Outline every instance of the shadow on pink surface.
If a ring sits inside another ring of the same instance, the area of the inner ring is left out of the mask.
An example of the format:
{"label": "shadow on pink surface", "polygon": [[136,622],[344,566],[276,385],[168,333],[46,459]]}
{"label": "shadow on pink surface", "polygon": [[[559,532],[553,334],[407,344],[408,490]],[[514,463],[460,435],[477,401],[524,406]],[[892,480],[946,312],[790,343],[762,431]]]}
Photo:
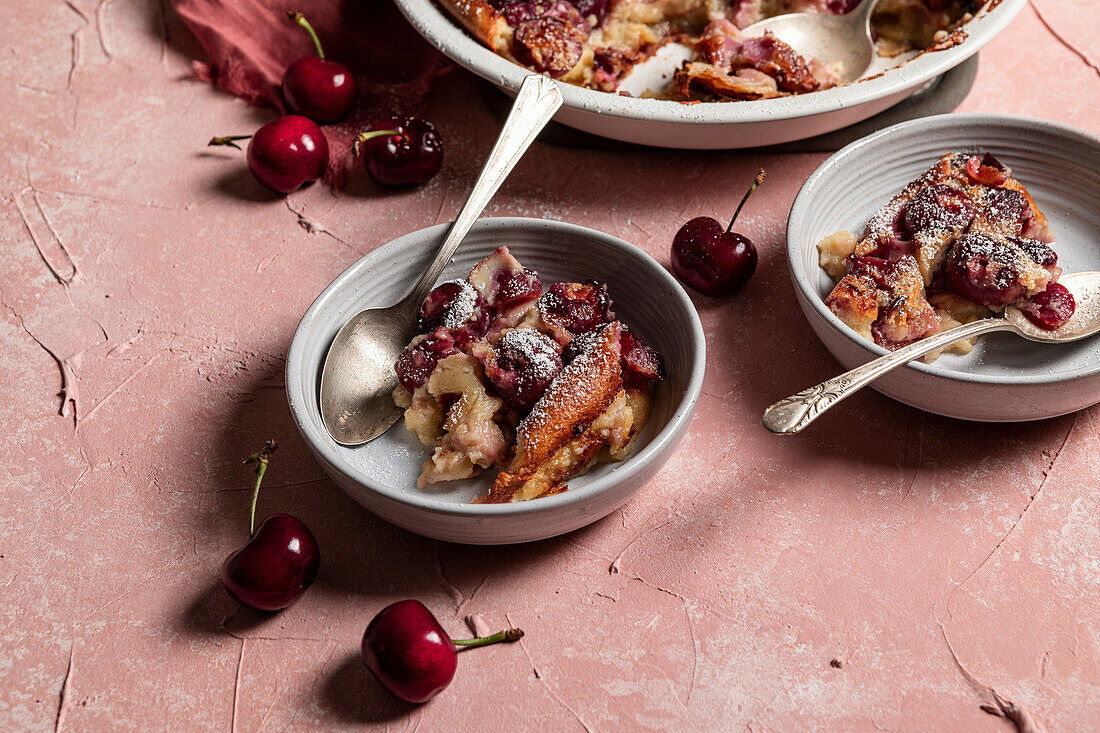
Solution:
{"label": "shadow on pink surface", "polygon": [[[17,20],[40,33],[12,33],[6,41],[20,60],[0,76],[12,138],[0,166],[11,186],[0,199],[3,365],[7,371],[5,513],[0,532],[0,629],[8,653],[0,671],[0,717],[8,728],[89,730],[183,726],[211,730],[351,728],[396,718],[423,729],[513,730],[518,719],[540,727],[718,729],[727,725],[808,729],[1008,729],[978,707],[994,703],[961,672],[1023,703],[1053,730],[1085,729],[1099,717],[1096,456],[1100,450],[1100,408],[1034,425],[977,426],[925,415],[866,391],[795,440],[777,441],[759,426],[759,412],[772,401],[834,374],[838,368],[798,313],[783,262],[783,220],[797,189],[821,156],[579,150],[535,144],[489,213],[561,218],[622,236],[667,264],[671,233],[691,216],[724,214],[758,166],[770,175],[744,225],[762,253],[759,271],[741,296],[725,301],[696,297],[710,343],[706,391],[686,440],[666,468],[619,512],[572,535],[528,546],[481,549],[434,543],[378,521],[333,487],[298,440],[283,396],[281,359],[297,320],[316,294],[360,253],[408,231],[452,217],[496,134],[471,77],[458,72],[434,94],[429,111],[450,146],[443,173],[423,189],[382,194],[358,170],[341,198],[317,186],[283,202],[226,195],[250,182],[243,160],[197,156],[211,135],[245,132],[274,115],[181,79],[200,50],[156,3],[14,0]],[[419,596],[455,636],[468,613],[525,628],[523,644],[465,655],[450,690],[415,710],[388,701],[356,659],[368,619],[386,603]],[[218,583],[218,566],[246,535],[250,474],[240,461],[273,435],[283,442],[260,500],[260,516],[284,510],[305,520],[322,545],[321,578],[296,604],[278,615],[240,614]],[[1094,129],[1098,75],[1057,43],[1027,9],[987,50],[966,110],[1035,113]],[[1088,43],[1086,5],[1036,0],[1056,26]],[[38,256],[62,240],[81,276],[61,285]],[[77,416],[58,417],[59,361],[79,390]]]}

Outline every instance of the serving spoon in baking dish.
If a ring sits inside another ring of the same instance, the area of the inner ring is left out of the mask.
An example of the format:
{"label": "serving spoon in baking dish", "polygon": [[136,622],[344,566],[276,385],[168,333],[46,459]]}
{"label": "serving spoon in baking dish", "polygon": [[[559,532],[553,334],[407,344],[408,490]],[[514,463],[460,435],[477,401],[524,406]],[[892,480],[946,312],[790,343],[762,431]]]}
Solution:
{"label": "serving spoon in baking dish", "polygon": [[1002,316],[983,319],[959,326],[920,340],[771,405],[765,412],[762,420],[764,427],[776,434],[795,434],[803,430],[828,409],[886,373],[928,353],[965,339],[996,331],[1008,331],[1029,340],[1045,344],[1060,344],[1074,342],[1100,333],[1100,272],[1081,272],[1063,276],[1057,281],[1071,291],[1076,302],[1076,308],[1070,320],[1057,329],[1047,330],[1035,325],[1018,308],[1007,306]]}
{"label": "serving spoon in baking dish", "polygon": [[359,445],[378,437],[396,422],[402,413],[391,396],[398,383],[394,364],[415,332],[421,304],[466,235],[512,169],[562,104],[562,98],[555,82],[546,76],[531,74],[522,82],[511,111],[472,190],[431,263],[408,293],[398,302],[390,306],[365,309],[350,318],[339,330],[328,350],[322,370],[320,386],[320,414],[327,431],[336,442],[345,445]]}
{"label": "serving spoon in baking dish", "polygon": [[[839,84],[854,82],[864,76],[874,61],[875,49],[870,27],[870,19],[879,0],[863,0],[857,7],[842,16],[825,13],[788,13],[763,20],[741,29],[739,39],[745,39],[763,36],[766,32],[770,32],[807,59],[814,59],[830,67],[836,75]],[[667,85],[669,79],[684,63],[695,57],[695,52],[690,46],[680,43],[669,43],[659,49],[653,57],[639,65],[621,82],[620,90],[636,95],[642,95],[649,89],[657,89]]]}
{"label": "serving spoon in baking dish", "polygon": [[819,13],[790,13],[777,16],[755,23],[741,30],[742,38],[758,37],[770,32],[805,58],[819,61],[832,69],[840,84],[854,82],[863,76],[872,63],[875,54],[874,41],[870,26],[870,19],[879,0],[862,0],[857,7],[842,15]]}

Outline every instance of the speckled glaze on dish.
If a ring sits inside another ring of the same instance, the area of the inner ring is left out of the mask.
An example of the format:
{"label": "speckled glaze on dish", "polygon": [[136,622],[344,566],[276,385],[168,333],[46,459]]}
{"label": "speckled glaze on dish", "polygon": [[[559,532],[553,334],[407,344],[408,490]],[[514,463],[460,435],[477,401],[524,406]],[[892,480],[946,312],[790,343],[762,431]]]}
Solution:
{"label": "speckled glaze on dish", "polygon": [[[871,117],[910,96],[943,73],[966,60],[1003,30],[1028,0],[991,0],[965,27],[968,37],[961,43],[945,50],[923,54],[899,67],[883,70],[873,67],[867,78],[854,84],[804,95],[759,101],[684,104],[673,101],[623,96],[560,83],[564,104],[554,120],[587,132],[627,142],[671,148],[710,149],[751,148],[803,139],[830,132]],[[529,70],[495,54],[468,34],[431,0],[396,0],[399,9],[424,38],[455,62],[513,95]]]}
{"label": "speckled glaze on dish", "polygon": [[[845,326],[823,303],[833,284],[819,266],[816,244],[824,235],[846,228],[858,235],[867,221],[891,196],[949,151],[988,151],[1010,167],[1050,220],[1061,268],[1066,272],[1100,270],[1100,205],[1095,196],[1100,187],[1100,138],[1068,126],[1028,118],[1004,115],[969,114],[937,116],[895,125],[849,145],[825,161],[803,185],[791,209],[787,227],[787,261],[800,305],[816,334],[845,368],[851,368],[887,352]],[[963,419],[1000,422],[1040,419],[1069,413],[1100,402],[1100,338],[1062,345],[1040,345],[1006,334],[984,335],[970,355],[945,355],[931,365],[915,361],[873,382],[871,386],[892,398],[927,411]]]}
{"label": "speckled glaze on dish", "polygon": [[623,240],[576,225],[538,219],[498,218],[478,221],[441,278],[464,277],[475,262],[505,244],[524,265],[539,272],[544,282],[596,279],[607,283],[618,315],[665,356],[669,378],[656,387],[653,409],[632,457],[620,463],[600,464],[587,474],[570,481],[568,492],[515,505],[471,505],[469,500],[486,489],[492,475],[417,490],[415,481],[429,450],[400,422],[373,442],[357,447],[338,446],[325,432],[318,409],[319,373],[324,354],[342,323],[361,308],[395,302],[423,270],[449,225],[438,225],[400,237],[363,257],[334,280],[307,310],[296,331],[287,357],[286,388],[293,417],[314,455],[341,488],[373,513],[405,529],[441,540],[472,544],[507,544],[547,538],[577,529],[605,516],[627,500],[666,463],[687,426],[700,394],[705,366],[705,344],[701,322],[686,292],[658,262]]}

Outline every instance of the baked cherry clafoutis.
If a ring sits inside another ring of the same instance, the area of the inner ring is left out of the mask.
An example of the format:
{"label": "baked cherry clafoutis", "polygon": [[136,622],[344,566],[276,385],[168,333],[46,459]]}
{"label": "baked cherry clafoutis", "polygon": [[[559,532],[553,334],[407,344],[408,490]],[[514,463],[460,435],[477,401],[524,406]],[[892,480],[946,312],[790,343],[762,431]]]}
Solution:
{"label": "baked cherry clafoutis", "polygon": [[[501,56],[566,82],[603,91],[616,91],[624,76],[666,44],[675,41],[693,47],[694,54],[675,75],[667,89],[649,90],[655,96],[690,101],[746,100],[779,97],[819,90],[836,85],[834,70],[812,59],[806,59],[772,35],[744,39],[739,29],[770,17],[795,12],[842,14],[851,11],[861,0],[438,0],[474,36]],[[962,38],[953,32],[985,4],[986,0],[881,0],[871,21],[880,55],[888,56],[952,45]]]}
{"label": "baked cherry clafoutis", "polygon": [[[1013,304],[1040,328],[1056,329],[1070,319],[1076,306],[1071,292],[1057,282],[1061,271],[1052,245],[1054,238],[1046,218],[1022,184],[1013,177],[1010,169],[991,155],[949,153],[901,191],[871,219],[860,238],[844,231],[828,236],[818,244],[821,265],[837,282],[825,303],[845,324],[882,347],[893,350],[944,330],[987,317]],[[973,338],[927,356],[929,361],[945,351],[967,353],[973,348]]]}
{"label": "baked cherry clafoutis", "polygon": [[503,246],[474,266],[466,280],[440,284],[426,297],[419,314],[419,332],[394,365],[400,384],[393,393],[396,404],[405,410],[405,425],[434,451],[423,467],[417,486],[473,477],[494,465],[502,468],[488,492],[476,498],[474,503],[500,503],[528,500],[565,491],[567,480],[589,469],[598,460],[623,460],[631,454],[637,436],[649,416],[654,384],[665,379],[663,359],[615,316],[606,286],[597,282],[558,282],[545,289],[537,273],[524,268]]}

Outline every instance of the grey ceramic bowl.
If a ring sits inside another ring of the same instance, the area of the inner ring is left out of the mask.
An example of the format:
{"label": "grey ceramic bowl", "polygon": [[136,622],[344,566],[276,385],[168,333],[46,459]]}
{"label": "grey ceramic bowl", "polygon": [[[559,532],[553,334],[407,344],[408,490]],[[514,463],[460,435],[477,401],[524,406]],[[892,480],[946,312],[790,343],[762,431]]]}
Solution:
{"label": "grey ceramic bowl", "polygon": [[[674,148],[716,149],[749,148],[809,138],[859,122],[900,102],[974,54],[1000,33],[1026,4],[1028,0],[989,0],[965,27],[968,36],[961,43],[941,51],[923,53],[908,61],[879,58],[861,81],[820,92],[773,99],[729,103],[723,102],[686,105],[670,100],[622,96],[563,83],[559,85],[565,103],[554,118],[557,122],[597,135],[633,143]],[[514,96],[529,70],[494,53],[470,35],[432,0],[395,0],[402,13],[426,40],[455,62]]]}
{"label": "grey ceramic bowl", "polygon": [[[803,185],[791,209],[787,229],[787,260],[800,305],[816,334],[846,369],[887,353],[843,324],[823,303],[833,284],[818,264],[816,243],[826,234],[845,229],[859,234],[870,217],[892,196],[944,154],[953,151],[988,151],[1011,168],[1049,219],[1056,238],[1055,249],[1065,272],[1100,270],[1100,138],[1068,126],[1016,116],[973,114],[935,116],[899,124],[846,146],[823,163]],[[1072,412],[1100,402],[1100,337],[1065,345],[1040,345],[1006,334],[984,335],[970,355],[945,355],[933,363],[913,362],[872,383],[876,390],[911,406],[956,418],[984,421],[1019,421],[1047,418]]]}
{"label": "grey ceramic bowl", "polygon": [[504,544],[537,540],[568,532],[600,519],[625,502],[661,468],[676,447],[691,418],[701,390],[705,365],[705,341],[699,317],[683,288],[661,265],[632,245],[620,239],[576,225],[538,219],[500,218],[479,220],[443,274],[445,279],[465,276],[475,262],[505,244],[524,265],[539,272],[544,282],[595,279],[607,283],[618,315],[664,356],[669,379],[657,385],[652,413],[632,457],[620,463],[600,464],[587,474],[569,482],[569,491],[550,497],[505,505],[471,505],[470,500],[488,487],[491,476],[417,489],[416,479],[429,451],[400,421],[384,435],[366,445],[350,448],[336,444],[325,432],[318,409],[319,372],[327,349],[341,325],[362,308],[395,303],[425,267],[450,225],[438,225],[403,236],[366,255],[334,280],[307,310],[296,331],[287,357],[286,378],[288,399],[296,423],[318,461],[339,486],[370,511],[392,523],[422,535],[453,542],[476,544]]}

